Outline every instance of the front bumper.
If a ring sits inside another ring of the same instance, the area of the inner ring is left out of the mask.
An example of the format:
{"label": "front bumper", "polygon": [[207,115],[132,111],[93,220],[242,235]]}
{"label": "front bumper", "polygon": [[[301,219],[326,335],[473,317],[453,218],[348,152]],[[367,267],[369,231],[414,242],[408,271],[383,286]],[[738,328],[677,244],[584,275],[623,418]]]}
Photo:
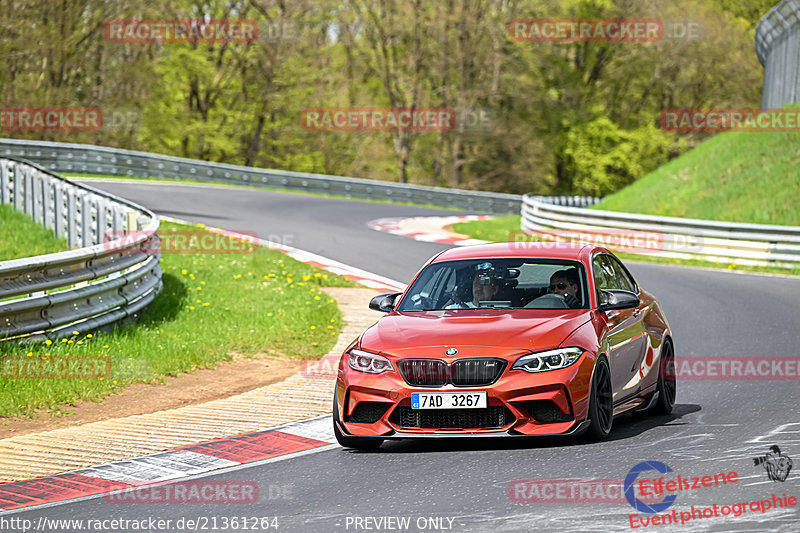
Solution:
{"label": "front bumper", "polygon": [[[340,431],[346,435],[390,439],[471,436],[512,437],[570,435],[580,433],[586,428],[590,385],[595,355],[586,351],[576,363],[565,369],[539,373],[529,373],[519,370],[509,370],[514,360],[509,360],[508,364],[498,380],[491,385],[472,387],[458,387],[451,385],[439,387],[421,387],[408,385],[397,370],[376,375],[356,371],[348,367],[345,360],[340,361],[336,390],[336,418]],[[490,412],[478,413],[479,409],[461,409],[444,412],[411,410],[411,395],[415,392],[446,392],[486,391]]]}

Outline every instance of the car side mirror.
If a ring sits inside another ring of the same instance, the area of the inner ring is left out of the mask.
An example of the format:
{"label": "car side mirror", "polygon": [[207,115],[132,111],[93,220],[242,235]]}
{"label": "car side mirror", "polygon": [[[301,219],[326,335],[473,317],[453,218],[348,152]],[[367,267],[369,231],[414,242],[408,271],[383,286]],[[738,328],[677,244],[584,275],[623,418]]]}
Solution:
{"label": "car side mirror", "polygon": [[629,291],[613,289],[601,289],[601,292],[606,296],[606,300],[598,306],[598,311],[603,312],[613,310],[636,308],[640,305],[640,300],[637,295]]}
{"label": "car side mirror", "polygon": [[403,293],[398,292],[393,293],[386,293],[380,294],[372,298],[369,304],[370,309],[387,313],[393,311],[396,298]]}

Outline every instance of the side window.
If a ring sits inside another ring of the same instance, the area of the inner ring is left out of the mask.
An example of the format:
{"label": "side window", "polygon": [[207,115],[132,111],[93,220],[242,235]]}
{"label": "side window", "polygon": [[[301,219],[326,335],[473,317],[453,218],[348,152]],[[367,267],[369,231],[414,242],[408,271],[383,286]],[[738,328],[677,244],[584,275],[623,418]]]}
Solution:
{"label": "side window", "polygon": [[635,293],[637,293],[636,283],[623,266],[619,262],[616,258],[610,256],[606,256],[606,260],[612,265],[616,275],[616,288],[626,290]]}
{"label": "side window", "polygon": [[605,265],[604,256],[598,255],[593,260],[592,265],[593,277],[597,294],[598,302],[602,304],[605,302],[605,296],[601,293],[601,289],[611,289],[614,278],[612,270],[610,276],[607,266]]}
{"label": "side window", "polygon": [[593,273],[596,289],[612,289],[614,282],[614,273],[604,260],[604,256],[598,255],[593,260]]}

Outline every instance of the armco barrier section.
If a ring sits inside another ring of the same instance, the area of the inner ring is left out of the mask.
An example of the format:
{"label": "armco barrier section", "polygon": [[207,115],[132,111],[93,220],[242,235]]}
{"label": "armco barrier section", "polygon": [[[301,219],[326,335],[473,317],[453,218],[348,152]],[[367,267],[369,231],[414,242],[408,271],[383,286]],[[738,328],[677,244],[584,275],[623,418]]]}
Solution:
{"label": "armco barrier section", "polygon": [[451,189],[327,175],[274,170],[210,162],[128,150],[77,144],[9,139],[0,139],[0,156],[19,157],[34,161],[56,172],[136,177],[150,177],[174,179],[188,179],[339,195],[350,197],[437,205],[497,214],[518,213],[521,207],[521,195]]}
{"label": "armco barrier section", "polygon": [[781,108],[784,104],[800,102],[800,0],[782,0],[758,21],[755,33],[755,47],[757,55],[765,70],[762,97],[762,108],[767,109]]}
{"label": "armco barrier section", "polygon": [[800,227],[723,222],[625,213],[554,205],[549,197],[523,196],[522,231],[539,234],[542,239],[565,240],[576,237],[587,242],[613,243],[618,250],[677,258],[754,265],[796,266],[800,261]]}
{"label": "armco barrier section", "polygon": [[[26,213],[35,221],[53,230],[56,236],[65,237],[73,250],[0,262],[0,341],[11,338],[54,339],[71,336],[73,330],[88,332],[134,315],[151,302],[162,286],[157,239],[159,220],[153,213],[131,202],[83,185],[73,183],[34,163],[0,156],[0,203],[12,205],[16,210]],[[129,236],[110,240],[110,236],[120,236],[125,231],[130,231]]]}

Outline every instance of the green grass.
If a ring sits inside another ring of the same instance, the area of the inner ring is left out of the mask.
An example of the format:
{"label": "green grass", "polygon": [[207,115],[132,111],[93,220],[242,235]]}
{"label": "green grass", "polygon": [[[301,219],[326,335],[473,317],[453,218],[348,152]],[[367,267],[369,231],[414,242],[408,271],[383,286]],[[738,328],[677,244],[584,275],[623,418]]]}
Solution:
{"label": "green grass", "polygon": [[68,250],[67,241],[62,238],[58,239],[54,237],[52,231],[36,223],[26,214],[16,211],[9,205],[0,205],[0,261],[53,253],[61,251]]}
{"label": "green grass", "polygon": [[592,207],[596,209],[712,220],[787,225],[800,225],[800,152],[800,133],[728,132],[717,135],[691,151],[648,174],[624,189],[607,197]]}
{"label": "green grass", "polygon": [[274,187],[237,184],[215,181],[184,179],[174,179],[153,177],[141,178],[133,178],[129,176],[102,175],[61,173],[60,175],[67,178],[104,179],[111,179],[123,181],[145,181],[157,183],[176,183],[238,188],[305,195],[309,196],[342,199],[373,203],[385,204],[404,205],[423,208],[430,208],[457,211],[463,211],[463,208],[426,203],[416,203],[383,199],[374,199],[336,194],[321,193]]}
{"label": "green grass", "polygon": [[[98,401],[129,383],[161,381],[167,376],[210,367],[237,354],[245,356],[269,352],[291,358],[319,358],[333,347],[342,326],[341,315],[335,301],[324,293],[324,287],[355,285],[348,280],[297,261],[278,251],[258,247],[253,254],[165,254],[162,258],[164,288],[137,323],[105,333],[88,334],[80,330],[64,342],[23,344],[9,341],[0,342],[0,355],[18,359],[62,356],[111,358],[112,374],[103,379],[0,379],[0,417],[29,415],[39,408],[61,412],[80,399]],[[16,233],[8,234],[4,224],[0,229],[2,255],[15,246]],[[162,229],[201,229],[197,227],[162,223]]]}
{"label": "green grass", "polygon": [[[510,240],[515,240],[515,236],[520,234],[521,216],[514,216],[500,217],[487,220],[458,223],[453,225],[453,230],[457,232],[477,239],[481,239],[493,242],[506,242]],[[676,259],[644,254],[616,253],[622,260],[663,264],[701,267],[730,270],[741,272],[770,273],[800,276],[800,268],[764,267],[741,265],[734,263],[719,263],[700,260],[694,260]]]}

